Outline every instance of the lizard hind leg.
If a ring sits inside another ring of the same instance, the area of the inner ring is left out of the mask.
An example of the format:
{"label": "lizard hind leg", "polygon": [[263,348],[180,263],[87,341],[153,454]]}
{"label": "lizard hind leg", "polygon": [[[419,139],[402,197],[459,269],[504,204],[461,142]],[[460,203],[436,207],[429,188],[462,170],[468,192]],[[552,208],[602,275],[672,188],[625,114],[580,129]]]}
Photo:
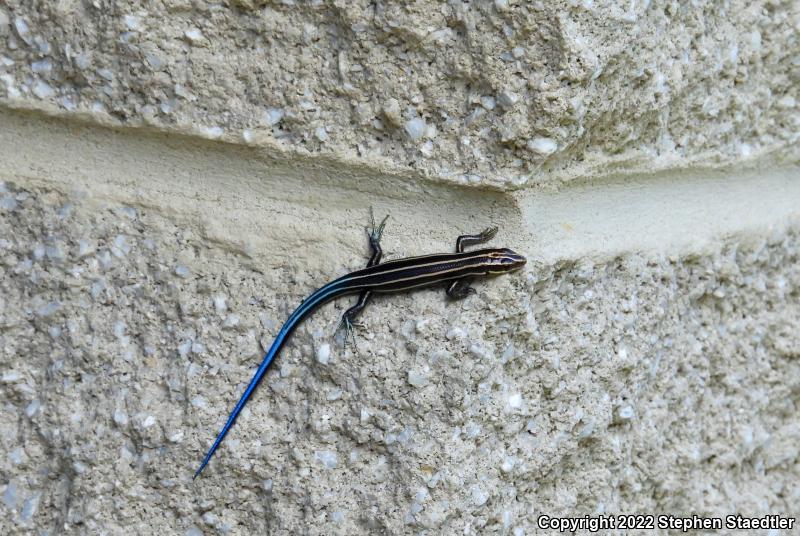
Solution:
{"label": "lizard hind leg", "polygon": [[346,347],[348,338],[352,341],[354,348],[357,348],[356,343],[354,325],[354,320],[366,306],[371,296],[371,291],[367,290],[363,290],[359,296],[357,303],[345,311],[336,329],[337,333],[341,328],[345,328],[345,335],[343,341],[343,346]]}
{"label": "lizard hind leg", "polygon": [[380,223],[381,224],[376,225],[372,207],[370,207],[370,226],[365,227],[371,250],[371,256],[366,266],[369,267],[379,264],[382,257],[382,250],[380,243],[386,223],[390,215],[386,215]]}
{"label": "lizard hind leg", "polygon": [[[348,338],[352,340],[354,348],[356,345],[354,323],[354,319],[359,315],[369,302],[372,292],[368,290],[363,290],[359,295],[356,304],[351,307],[344,312],[335,332],[338,333],[343,326],[345,330],[345,336],[343,340],[343,346],[346,346]],[[385,226],[389,216],[385,216],[380,224],[376,225],[373,209],[370,206],[370,225],[365,228],[369,241],[371,252],[371,256],[367,263],[367,268],[380,264],[382,256],[382,250],[380,243]]]}

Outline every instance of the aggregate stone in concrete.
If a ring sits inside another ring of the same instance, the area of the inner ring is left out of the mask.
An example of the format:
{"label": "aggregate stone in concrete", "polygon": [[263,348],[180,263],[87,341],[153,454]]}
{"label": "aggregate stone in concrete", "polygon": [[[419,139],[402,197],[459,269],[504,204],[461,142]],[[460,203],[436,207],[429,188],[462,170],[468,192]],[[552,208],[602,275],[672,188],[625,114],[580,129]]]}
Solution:
{"label": "aggregate stone in concrete", "polygon": [[261,0],[136,2],[33,2],[9,0],[0,7],[0,99],[10,106],[43,108],[122,125],[151,125],[306,155],[325,155],[459,183],[506,188],[555,184],[578,177],[736,163],[759,157],[796,160],[800,127],[797,13],[795,1],[660,1],[436,2],[266,2]]}
{"label": "aggregate stone in concrete", "polygon": [[533,534],[538,516],[647,512],[680,515],[796,515],[800,497],[800,334],[800,270],[797,229],[779,229],[761,237],[733,237],[709,253],[669,257],[628,254],[603,263],[589,259],[545,265],[532,260],[523,272],[479,283],[477,295],[450,304],[437,289],[377,298],[364,313],[355,348],[343,349],[332,332],[348,299],[322,308],[297,331],[202,477],[193,482],[191,476],[287,313],[312,290],[334,276],[330,267],[301,264],[287,257],[283,266],[265,271],[260,260],[204,239],[196,226],[150,208],[103,204],[91,198],[0,182],[0,530],[4,533],[229,534]]}

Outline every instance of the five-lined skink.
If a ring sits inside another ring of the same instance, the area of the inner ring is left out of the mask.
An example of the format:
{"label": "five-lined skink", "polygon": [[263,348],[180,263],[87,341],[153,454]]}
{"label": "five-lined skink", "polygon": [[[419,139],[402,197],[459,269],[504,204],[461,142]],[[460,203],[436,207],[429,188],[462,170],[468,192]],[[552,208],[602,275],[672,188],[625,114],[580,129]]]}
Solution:
{"label": "five-lined skink", "polygon": [[474,277],[509,272],[520,268],[527,262],[524,257],[507,248],[464,251],[465,247],[487,241],[495,236],[498,228],[490,228],[477,235],[461,235],[456,242],[456,252],[419,256],[388,261],[381,264],[382,251],[379,243],[387,219],[385,217],[379,226],[372,226],[368,233],[372,254],[366,268],[352,272],[329,283],[312,293],[289,317],[281,328],[246,389],[194,475],[199,476],[223,440],[267,370],[293,331],[305,317],[323,303],[347,294],[360,293],[357,303],[343,314],[342,323],[350,330],[352,321],[365,307],[373,292],[395,292],[447,282],[451,282],[447,289],[448,296],[455,299],[464,298],[474,291],[469,285]]}

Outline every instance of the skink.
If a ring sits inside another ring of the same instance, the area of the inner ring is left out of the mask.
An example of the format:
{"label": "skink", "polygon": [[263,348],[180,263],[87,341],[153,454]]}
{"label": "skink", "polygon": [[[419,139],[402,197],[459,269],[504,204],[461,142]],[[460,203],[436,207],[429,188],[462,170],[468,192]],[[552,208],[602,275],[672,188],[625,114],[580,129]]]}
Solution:
{"label": "skink", "polygon": [[366,306],[373,292],[396,292],[448,282],[447,295],[454,299],[462,299],[475,291],[470,285],[474,277],[509,272],[520,268],[527,262],[524,257],[506,248],[465,251],[465,247],[488,241],[496,235],[497,228],[487,229],[480,234],[459,236],[456,242],[456,252],[404,258],[380,263],[382,255],[380,240],[386,221],[385,217],[379,226],[372,225],[368,235],[372,253],[366,268],[352,272],[323,286],[306,298],[284,323],[249,384],[197,470],[193,478],[199,476],[223,440],[267,370],[293,331],[306,316],[321,305],[333,299],[347,294],[360,293],[356,304],[343,313],[342,323],[350,330],[352,321]]}

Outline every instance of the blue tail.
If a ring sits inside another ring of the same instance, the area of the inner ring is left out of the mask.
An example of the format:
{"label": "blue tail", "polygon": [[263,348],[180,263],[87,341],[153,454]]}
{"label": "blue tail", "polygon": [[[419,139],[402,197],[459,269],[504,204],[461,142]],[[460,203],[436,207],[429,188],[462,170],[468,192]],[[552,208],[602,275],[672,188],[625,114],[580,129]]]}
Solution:
{"label": "blue tail", "polygon": [[193,480],[197,478],[206,466],[218,447],[221,443],[243,408],[277,354],[282,344],[282,331],[273,343],[251,381],[243,394],[231,413],[226,423],[222,429],[197,470],[194,475]]}
{"label": "blue tail", "polygon": [[193,480],[199,476],[223,440],[276,356],[279,352],[288,336],[304,317],[318,305],[343,293],[336,280],[316,291],[304,301],[292,314],[281,329],[245,391],[231,413],[226,423],[220,432],[194,475]]}

